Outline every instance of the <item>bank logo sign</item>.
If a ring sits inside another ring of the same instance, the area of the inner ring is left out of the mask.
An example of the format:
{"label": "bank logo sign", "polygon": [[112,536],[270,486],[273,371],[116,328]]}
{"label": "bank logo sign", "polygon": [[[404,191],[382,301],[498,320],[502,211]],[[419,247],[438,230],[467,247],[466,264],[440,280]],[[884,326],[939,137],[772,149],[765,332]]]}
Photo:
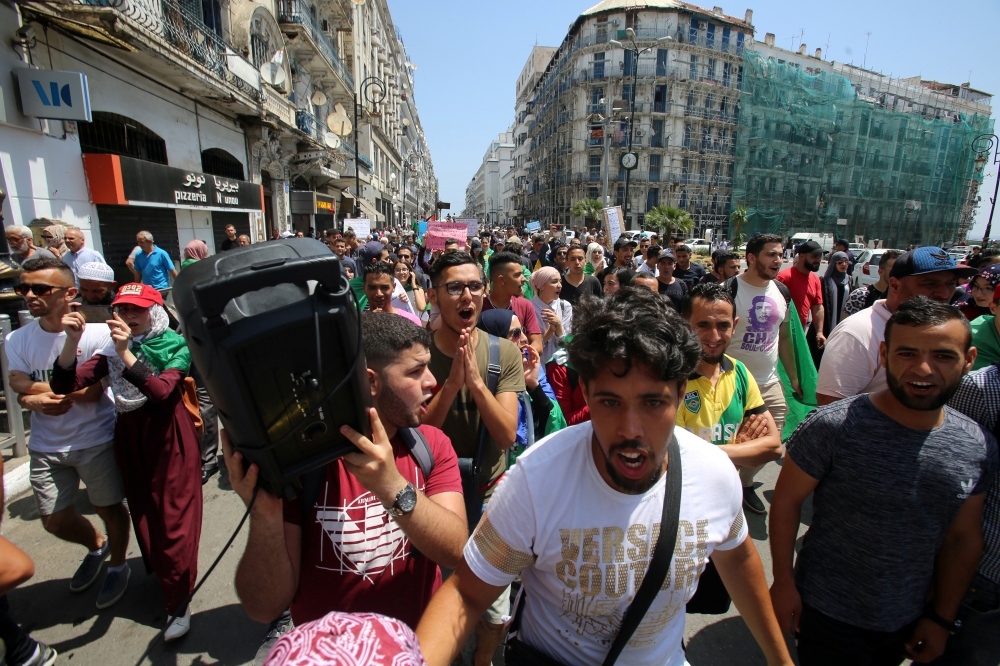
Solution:
{"label": "bank logo sign", "polygon": [[14,70],[18,83],[23,114],[30,117],[59,120],[66,120],[91,122],[92,118],[87,78],[85,74],[80,72],[58,71],[22,67]]}

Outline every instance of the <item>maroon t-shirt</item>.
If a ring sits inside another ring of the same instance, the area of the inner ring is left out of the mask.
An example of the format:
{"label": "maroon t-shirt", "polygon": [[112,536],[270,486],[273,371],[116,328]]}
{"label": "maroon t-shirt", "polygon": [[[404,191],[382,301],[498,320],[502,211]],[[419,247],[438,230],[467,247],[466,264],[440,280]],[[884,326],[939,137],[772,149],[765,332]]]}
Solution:
{"label": "maroon t-shirt", "polygon": [[[375,496],[366,490],[346,468],[341,460],[330,463],[315,506],[302,530],[302,546],[298,589],[290,612],[296,626],[322,617],[332,611],[357,613],[372,612],[396,618],[415,628],[432,595],[441,584],[440,568],[424,555],[413,550],[408,539]],[[434,465],[429,478],[425,480],[419,467],[398,435],[392,441],[397,467],[404,478],[429,497],[442,492],[463,492],[455,452],[448,437],[439,429],[429,426],[419,426],[433,453]],[[284,522],[302,525],[302,515],[297,499],[284,501]]]}
{"label": "maroon t-shirt", "polygon": [[[514,296],[511,300],[510,308],[518,319],[524,329],[525,335],[541,334],[541,330],[536,315],[534,307],[529,299],[522,297]],[[484,311],[495,309],[489,298],[484,298],[482,309]]]}
{"label": "maroon t-shirt", "polygon": [[811,309],[815,305],[823,303],[823,295],[822,284],[818,276],[814,273],[804,274],[793,265],[777,274],[777,279],[788,288],[799,315],[802,325],[805,329]]}

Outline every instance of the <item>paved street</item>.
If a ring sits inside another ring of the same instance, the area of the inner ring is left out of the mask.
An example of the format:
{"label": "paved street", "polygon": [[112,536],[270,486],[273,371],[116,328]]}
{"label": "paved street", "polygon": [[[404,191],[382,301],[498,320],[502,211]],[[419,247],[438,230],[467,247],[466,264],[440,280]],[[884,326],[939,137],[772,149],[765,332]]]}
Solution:
{"label": "paved street", "polygon": [[[12,616],[26,627],[34,637],[55,647],[60,653],[58,664],[99,664],[103,666],[134,666],[154,640],[166,621],[156,577],[146,575],[134,540],[128,549],[132,576],[127,596],[113,608],[98,612],[94,605],[98,585],[78,595],[68,591],[69,581],[83,554],[82,549],[58,540],[42,531],[32,495],[26,493],[8,502],[1,533],[33,557],[37,574],[28,583],[10,594]],[[222,664],[235,666],[251,662],[266,628],[248,619],[239,605],[232,583],[238,558],[246,539],[244,530],[192,603],[193,619],[190,634],[168,648],[156,639],[146,663],[167,666]],[[739,666],[765,663],[743,622],[733,608],[727,616],[687,616],[688,659],[693,666]],[[199,570],[201,576],[218,554],[242,516],[243,505],[230,490],[225,477],[216,476],[205,487],[205,506]],[[770,559],[765,518],[748,513],[750,533],[758,547],[770,580]],[[769,501],[780,467],[771,463],[757,476],[764,499]],[[77,505],[79,511],[100,524],[83,491]]]}

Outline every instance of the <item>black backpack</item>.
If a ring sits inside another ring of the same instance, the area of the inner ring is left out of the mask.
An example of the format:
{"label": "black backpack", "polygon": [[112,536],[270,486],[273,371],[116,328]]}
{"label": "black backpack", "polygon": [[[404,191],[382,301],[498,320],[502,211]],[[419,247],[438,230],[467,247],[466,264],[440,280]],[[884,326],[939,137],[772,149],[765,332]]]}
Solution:
{"label": "black backpack", "polygon": [[[409,450],[411,455],[417,463],[425,480],[429,478],[435,463],[432,451],[426,437],[416,427],[397,430]],[[308,520],[309,516],[317,501],[326,473],[327,466],[323,466],[308,473],[302,477],[302,491],[299,497],[299,505],[304,525]]]}

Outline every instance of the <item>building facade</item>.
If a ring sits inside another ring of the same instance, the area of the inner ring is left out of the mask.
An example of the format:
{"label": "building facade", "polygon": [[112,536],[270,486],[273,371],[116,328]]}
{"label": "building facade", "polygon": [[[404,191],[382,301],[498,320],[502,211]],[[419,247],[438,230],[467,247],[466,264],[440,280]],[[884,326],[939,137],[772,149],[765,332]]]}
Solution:
{"label": "building facade", "polygon": [[800,231],[823,231],[865,242],[878,239],[886,247],[964,242],[971,227],[983,174],[976,170],[975,137],[992,132],[990,95],[963,85],[952,85],[912,78],[898,79],[852,65],[822,60],[821,49],[809,55],[805,43],[795,52],[775,47],[772,33],[745,55],[738,137],[735,160],[734,205],[746,205],[749,220],[744,235],[763,230],[790,235]]}
{"label": "building facade", "polygon": [[512,128],[491,141],[480,166],[467,187],[465,207],[461,217],[477,218],[485,221],[488,225],[509,224],[510,218],[504,206],[505,187],[504,182],[505,176],[509,176],[513,168],[515,147]]}
{"label": "building facade", "polygon": [[[582,198],[604,200],[603,175],[609,169],[608,200],[624,209],[627,228],[640,228],[649,209],[662,204],[686,208],[702,230],[727,225],[733,166],[733,151],[743,50],[752,43],[751,12],[742,19],[726,15],[719,7],[709,10],[672,0],[659,0],[638,6],[626,0],[604,0],[578,17],[533,87],[528,105],[528,163],[524,207],[518,211],[526,219],[566,224],[583,222],[572,218],[570,208]],[[639,156],[635,170],[620,168],[620,156],[630,148]],[[610,144],[609,159],[605,160],[605,141]]]}
{"label": "building facade", "polygon": [[[135,244],[135,232],[146,229],[179,264],[183,245],[195,238],[204,239],[214,253],[228,223],[258,242],[283,231],[332,230],[359,208],[379,224],[403,220],[404,200],[399,169],[412,153],[425,158],[408,160],[409,216],[420,214],[433,208],[433,167],[413,98],[413,73],[384,1],[314,5],[301,0],[206,0],[73,0],[66,2],[27,1],[0,4],[0,69],[0,157],[4,222],[30,224],[45,217],[82,228],[90,246],[102,252],[121,280],[130,279],[124,263]],[[51,70],[86,74],[91,121],[47,120],[25,114],[16,89],[19,80],[48,76]],[[386,92],[377,105],[361,100],[355,124],[355,100],[368,76],[380,81]]]}
{"label": "building facade", "polygon": [[[505,209],[513,222],[579,224],[569,210],[583,198],[624,207],[627,229],[642,227],[648,210],[662,203],[686,210],[695,221],[697,235],[733,236],[729,218],[734,206],[747,206],[751,224],[742,233],[764,230],[787,234],[803,231],[825,231],[900,245],[964,240],[975,214],[982,174],[975,169],[974,137],[992,131],[990,95],[963,85],[887,77],[852,65],[823,60],[821,51],[808,55],[804,44],[795,52],[777,48],[772,34],[756,43],[750,9],[742,19],[674,0],[656,0],[638,5],[627,0],[604,0],[579,16],[558,48],[535,47],[518,80],[513,131],[515,146],[514,172],[505,179]],[[620,157],[629,150],[638,156],[634,170],[623,169]]]}

